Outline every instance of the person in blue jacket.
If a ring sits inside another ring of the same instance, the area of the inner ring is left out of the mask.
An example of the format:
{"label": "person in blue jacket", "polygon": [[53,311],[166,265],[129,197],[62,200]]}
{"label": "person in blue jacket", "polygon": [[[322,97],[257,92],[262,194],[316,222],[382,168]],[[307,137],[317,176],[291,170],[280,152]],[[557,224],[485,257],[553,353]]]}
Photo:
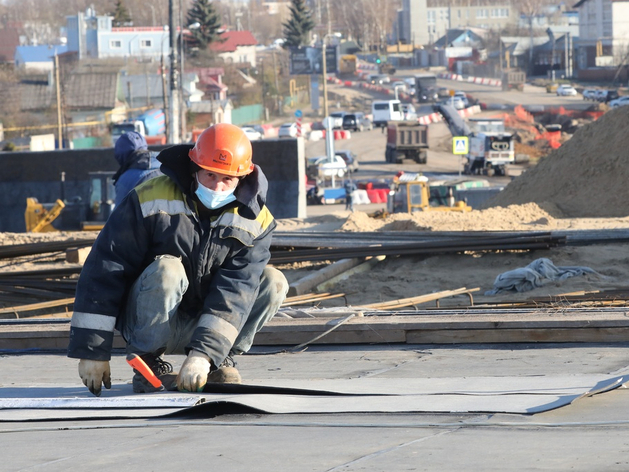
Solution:
{"label": "person in blue jacket", "polygon": [[[79,376],[93,394],[99,397],[102,387],[111,388],[110,358],[116,329],[126,342],[127,353],[139,355],[163,382],[174,378],[172,365],[161,358],[162,354],[182,354],[187,355],[174,382],[181,391],[199,391],[208,382],[241,383],[241,378],[231,356],[249,351],[258,330],[276,314],[288,291],[288,283],[281,271],[269,266],[271,239],[276,223],[265,203],[268,182],[259,166],[252,164],[252,146],[244,132],[232,124],[217,124],[205,130],[194,145],[175,145],[162,151],[158,157],[164,175],[148,180],[131,190],[114,210],[96,240],[79,277],[71,323],[68,356],[79,359]],[[133,378],[133,389],[137,394],[156,390],[137,370]]]}
{"label": "person in blue jacket", "polygon": [[124,134],[117,139],[114,148],[114,155],[120,167],[113,177],[114,186],[116,191],[115,205],[118,205],[131,189],[145,181],[157,176],[162,175],[160,168],[161,163],[156,159],[157,153],[149,151],[147,143],[144,137],[135,131],[131,131]]}

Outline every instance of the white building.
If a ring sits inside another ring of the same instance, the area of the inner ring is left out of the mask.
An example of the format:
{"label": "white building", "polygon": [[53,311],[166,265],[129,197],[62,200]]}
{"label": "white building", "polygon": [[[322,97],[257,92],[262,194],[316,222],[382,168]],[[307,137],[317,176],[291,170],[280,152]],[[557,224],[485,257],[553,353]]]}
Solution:
{"label": "white building", "polygon": [[629,0],[580,0],[574,7],[579,11],[579,38],[577,48],[577,64],[579,69],[609,66],[617,66],[627,59],[629,52]]}
{"label": "white building", "polygon": [[509,25],[517,24],[518,18],[518,11],[509,0],[402,0],[402,10],[398,11],[399,38],[409,44],[424,45],[432,44],[446,34],[446,30],[455,29],[480,28],[490,30],[500,30]]}
{"label": "white building", "polygon": [[122,58],[135,57],[141,60],[158,60],[163,56],[167,56],[169,52],[169,26],[151,27],[113,27],[113,16],[96,16],[89,8],[86,13],[79,13],[75,16],[66,17],[67,27],[67,43],[68,51],[76,51],[81,59],[88,57],[101,59],[106,58]]}

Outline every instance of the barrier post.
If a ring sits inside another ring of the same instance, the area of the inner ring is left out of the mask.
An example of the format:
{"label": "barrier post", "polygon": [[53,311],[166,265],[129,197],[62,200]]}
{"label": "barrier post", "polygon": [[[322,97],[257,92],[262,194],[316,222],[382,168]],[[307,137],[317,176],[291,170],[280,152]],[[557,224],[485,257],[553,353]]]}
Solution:
{"label": "barrier post", "polygon": [[296,121],[297,133],[297,137],[301,137],[302,135],[302,118],[303,114],[301,110],[296,110],[295,113]]}

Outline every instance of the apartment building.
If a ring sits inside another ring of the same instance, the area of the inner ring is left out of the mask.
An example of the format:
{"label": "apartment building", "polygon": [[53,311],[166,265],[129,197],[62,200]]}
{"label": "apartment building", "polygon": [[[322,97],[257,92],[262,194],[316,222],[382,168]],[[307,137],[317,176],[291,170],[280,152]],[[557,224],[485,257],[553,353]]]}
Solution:
{"label": "apartment building", "polygon": [[517,8],[508,0],[403,0],[401,9],[398,13],[399,40],[418,45],[430,45],[446,34],[446,30],[453,29],[479,28],[499,30],[518,22],[519,14]]}
{"label": "apartment building", "polygon": [[629,0],[581,0],[573,6],[579,11],[579,37],[576,57],[578,69],[584,69],[598,67],[616,67],[628,61],[629,53]]}

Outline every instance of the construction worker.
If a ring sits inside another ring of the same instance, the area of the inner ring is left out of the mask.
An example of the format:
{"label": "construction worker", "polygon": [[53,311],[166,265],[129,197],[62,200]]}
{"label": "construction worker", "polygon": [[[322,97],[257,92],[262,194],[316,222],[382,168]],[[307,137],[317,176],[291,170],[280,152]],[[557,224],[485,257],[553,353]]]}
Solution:
{"label": "construction worker", "polygon": [[121,135],[116,141],[114,148],[114,156],[120,166],[113,178],[116,193],[115,204],[118,205],[127,194],[137,185],[147,180],[162,174],[160,170],[160,162],[156,159],[157,153],[149,151],[147,143],[144,137],[135,131],[131,131]]}
{"label": "construction worker", "polygon": [[[162,354],[180,353],[187,355],[175,380],[178,390],[199,391],[208,382],[240,383],[241,379],[231,356],[248,351],[258,330],[276,314],[288,291],[288,284],[282,272],[268,266],[271,236],[276,224],[265,204],[268,182],[261,169],[252,163],[252,145],[241,128],[229,124],[217,124],[203,131],[195,145],[174,145],[158,155],[164,175],[147,181],[133,189],[111,215],[96,241],[79,277],[72,320],[68,356],[79,359],[79,376],[91,392],[99,397],[102,385],[110,389],[110,356],[116,327],[126,342],[127,352],[139,355],[160,379],[174,379],[172,365],[160,358]],[[137,394],[156,390],[136,370],[132,388]]]}
{"label": "construction worker", "polygon": [[345,201],[346,203],[345,210],[349,210],[350,212],[354,212],[353,203],[353,196],[354,192],[357,188],[354,182],[350,179],[346,180],[344,184],[345,194]]}

